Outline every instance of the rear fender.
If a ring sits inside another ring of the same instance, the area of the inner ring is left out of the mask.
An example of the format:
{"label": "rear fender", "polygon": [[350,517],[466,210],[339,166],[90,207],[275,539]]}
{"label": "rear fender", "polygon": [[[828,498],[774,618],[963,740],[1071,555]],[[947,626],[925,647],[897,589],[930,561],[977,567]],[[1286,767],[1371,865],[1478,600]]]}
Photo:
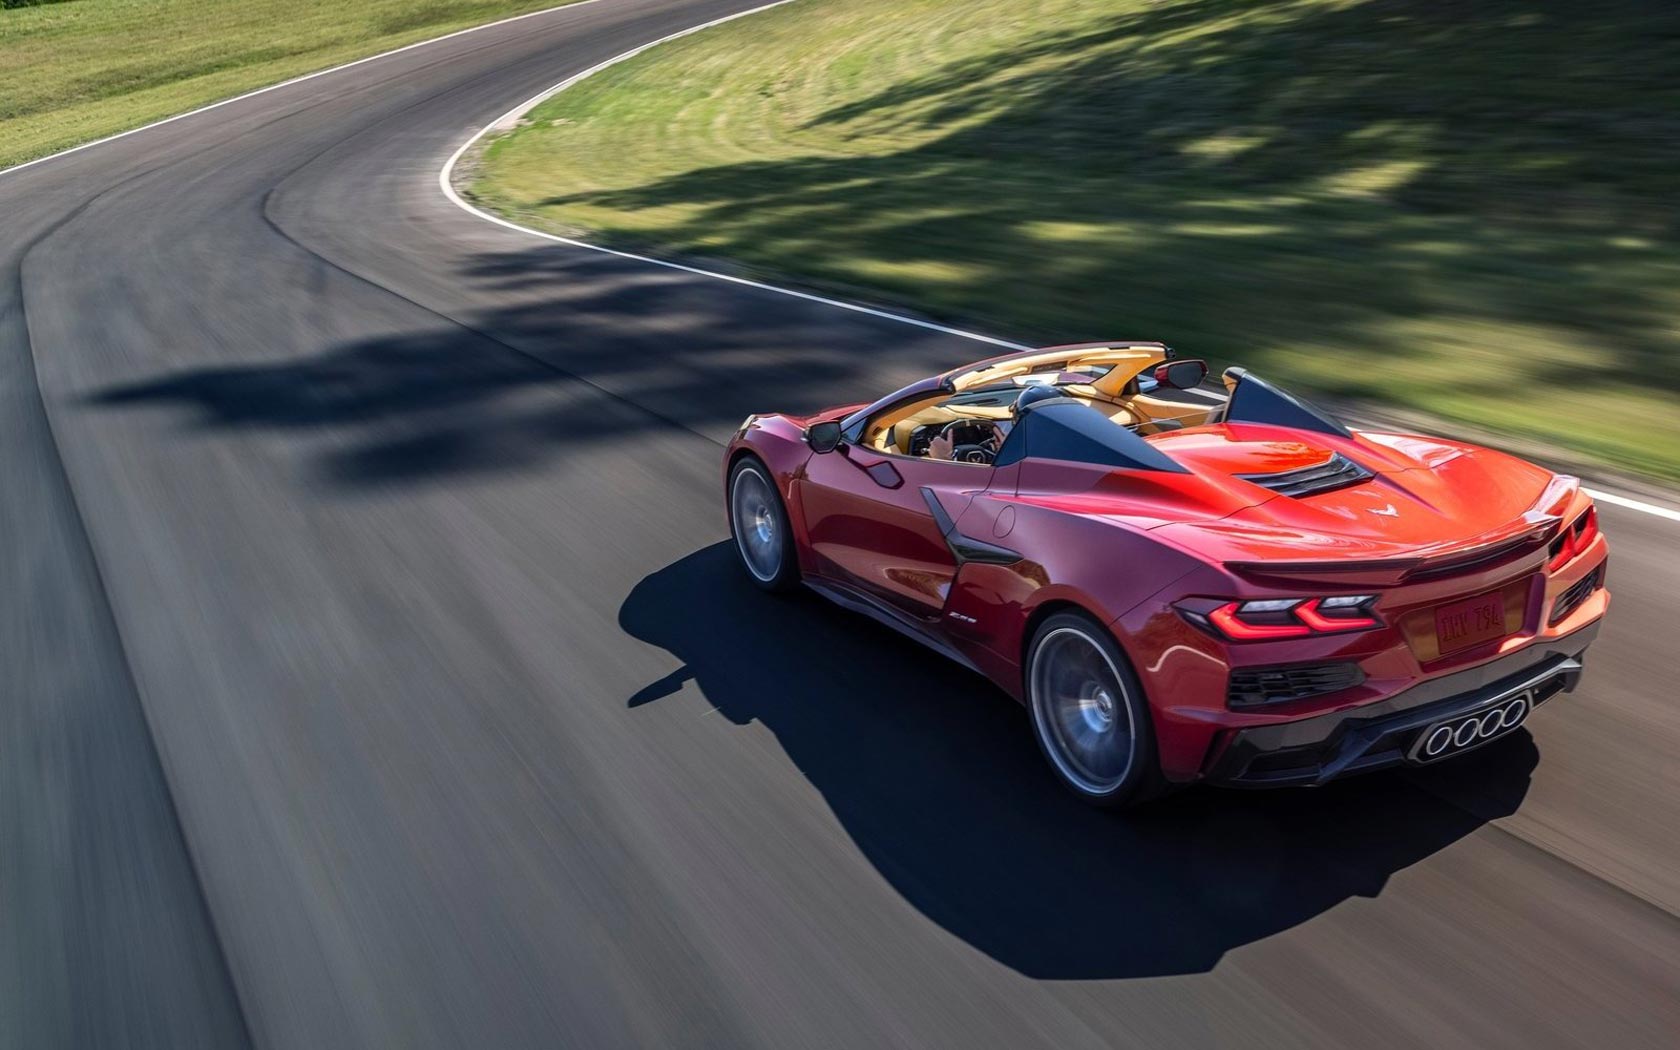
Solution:
{"label": "rear fender", "polygon": [[[965,564],[957,576],[947,609],[957,614],[956,627],[993,651],[1005,670],[987,673],[1014,696],[1021,697],[1020,673],[1033,617],[1049,605],[1076,606],[1106,626],[1191,571],[1206,567],[1193,556],[1154,541],[1147,533],[1106,520],[1076,516],[983,493],[975,498],[957,522],[959,532],[1020,555],[1019,560],[1008,564]],[[1116,639],[1135,666],[1147,655],[1147,646],[1117,630]]]}

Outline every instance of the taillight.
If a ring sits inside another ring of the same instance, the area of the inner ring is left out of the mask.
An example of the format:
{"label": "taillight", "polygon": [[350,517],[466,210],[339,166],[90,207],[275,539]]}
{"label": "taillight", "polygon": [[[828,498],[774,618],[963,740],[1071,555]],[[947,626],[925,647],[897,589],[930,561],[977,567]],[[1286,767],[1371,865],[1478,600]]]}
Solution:
{"label": "taillight", "polygon": [[1597,535],[1596,507],[1591,505],[1578,521],[1576,542],[1577,550],[1584,550]]}
{"label": "taillight", "polygon": [[1370,612],[1368,606],[1376,601],[1374,596],[1350,596],[1308,600],[1293,610],[1299,618],[1315,631],[1322,633],[1378,627],[1379,622]]}
{"label": "taillight", "polygon": [[1227,602],[1203,611],[1180,605],[1179,612],[1192,622],[1233,641],[1256,641],[1303,637],[1367,629],[1380,626],[1381,621],[1370,611],[1378,596],[1360,595],[1302,599],[1271,599]]}
{"label": "taillight", "polygon": [[1547,571],[1554,571],[1562,567],[1587,548],[1597,535],[1596,507],[1590,507],[1554,538],[1549,548],[1550,557],[1547,566]]}
{"label": "taillight", "polygon": [[[1257,623],[1243,615],[1249,606],[1273,604],[1252,602],[1248,603],[1230,602],[1215,609],[1207,615],[1208,621],[1221,633],[1234,640],[1260,640],[1306,636],[1312,634],[1312,629],[1302,622],[1275,623]],[[1249,611],[1248,617],[1256,617],[1256,613]]]}

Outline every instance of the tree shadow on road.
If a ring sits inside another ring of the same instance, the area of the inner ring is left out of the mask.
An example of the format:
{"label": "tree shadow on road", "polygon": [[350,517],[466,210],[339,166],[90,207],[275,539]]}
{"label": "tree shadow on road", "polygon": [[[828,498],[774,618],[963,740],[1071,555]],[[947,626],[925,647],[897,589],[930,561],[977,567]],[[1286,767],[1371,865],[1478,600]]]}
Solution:
{"label": "tree shadow on road", "polygon": [[371,484],[439,483],[482,474],[534,471],[611,444],[685,431],[721,444],[748,412],[809,411],[848,401],[868,400],[917,378],[983,355],[994,348],[903,325],[574,249],[546,246],[472,256],[458,277],[474,309],[424,325],[321,345],[282,327],[263,340],[210,356],[213,363],[109,382],[85,395],[82,402],[102,410],[163,410],[173,413],[184,435],[212,437],[231,431],[310,440],[306,478],[350,491]]}
{"label": "tree shadow on road", "polygon": [[1378,895],[1389,878],[1519,806],[1538,753],[1526,731],[1489,747],[1474,760],[1403,775],[1375,774],[1316,791],[1186,791],[1136,813],[1110,814],[1089,808],[1055,785],[1032,740],[1024,711],[984,681],[888,631],[804,594],[780,599],[760,594],[742,579],[729,544],[720,542],[644,578],[621,607],[620,624],[629,634],[672,652],[685,666],[629,699],[636,708],[675,694],[689,678],[732,723],[762,722],[826,800],[862,853],[924,915],[1000,962],[1036,979],[1128,978],[1205,972],[1230,950],[1303,923],[1349,897]]}
{"label": "tree shadow on road", "polygon": [[440,323],[316,347],[288,342],[288,333],[228,353],[211,364],[109,383],[86,394],[84,403],[103,410],[160,409],[173,412],[185,435],[215,436],[228,431],[310,440],[306,478],[350,491],[371,484],[439,483],[476,475],[538,470],[605,445],[684,431],[721,444],[748,412],[813,410],[848,400],[867,400],[920,376],[984,354],[986,347],[889,322],[861,320],[769,292],[752,292],[575,250],[545,247],[475,256],[462,280],[489,305],[464,315],[467,323]]}

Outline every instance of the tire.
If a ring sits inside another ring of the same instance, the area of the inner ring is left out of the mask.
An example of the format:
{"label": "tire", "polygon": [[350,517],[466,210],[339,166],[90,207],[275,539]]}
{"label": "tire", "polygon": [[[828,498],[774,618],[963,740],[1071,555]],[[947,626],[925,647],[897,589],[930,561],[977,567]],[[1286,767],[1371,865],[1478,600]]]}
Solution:
{"label": "tire", "polygon": [[786,510],[770,471],[756,456],[742,456],[730,471],[726,503],[734,547],[748,578],[761,589],[771,592],[786,592],[797,586],[800,580],[797,556]]}
{"label": "tire", "polygon": [[1036,738],[1057,779],[1083,800],[1098,807],[1117,808],[1136,805],[1159,794],[1165,786],[1160,774],[1151,717],[1141,685],[1113,637],[1091,617],[1078,612],[1062,612],[1049,616],[1036,630],[1028,650],[1024,680],[1027,704]]}

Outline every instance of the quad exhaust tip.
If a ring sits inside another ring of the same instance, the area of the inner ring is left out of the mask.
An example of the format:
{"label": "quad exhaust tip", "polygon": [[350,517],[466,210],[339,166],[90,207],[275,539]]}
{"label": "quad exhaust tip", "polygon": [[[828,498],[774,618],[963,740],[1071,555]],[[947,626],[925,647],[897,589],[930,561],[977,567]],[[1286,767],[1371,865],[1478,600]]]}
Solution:
{"label": "quad exhaust tip", "polygon": [[1490,739],[1516,727],[1522,723],[1531,709],[1529,694],[1525,693],[1485,712],[1459,717],[1436,725],[1427,731],[1420,750],[1420,757],[1427,759],[1442,758]]}

